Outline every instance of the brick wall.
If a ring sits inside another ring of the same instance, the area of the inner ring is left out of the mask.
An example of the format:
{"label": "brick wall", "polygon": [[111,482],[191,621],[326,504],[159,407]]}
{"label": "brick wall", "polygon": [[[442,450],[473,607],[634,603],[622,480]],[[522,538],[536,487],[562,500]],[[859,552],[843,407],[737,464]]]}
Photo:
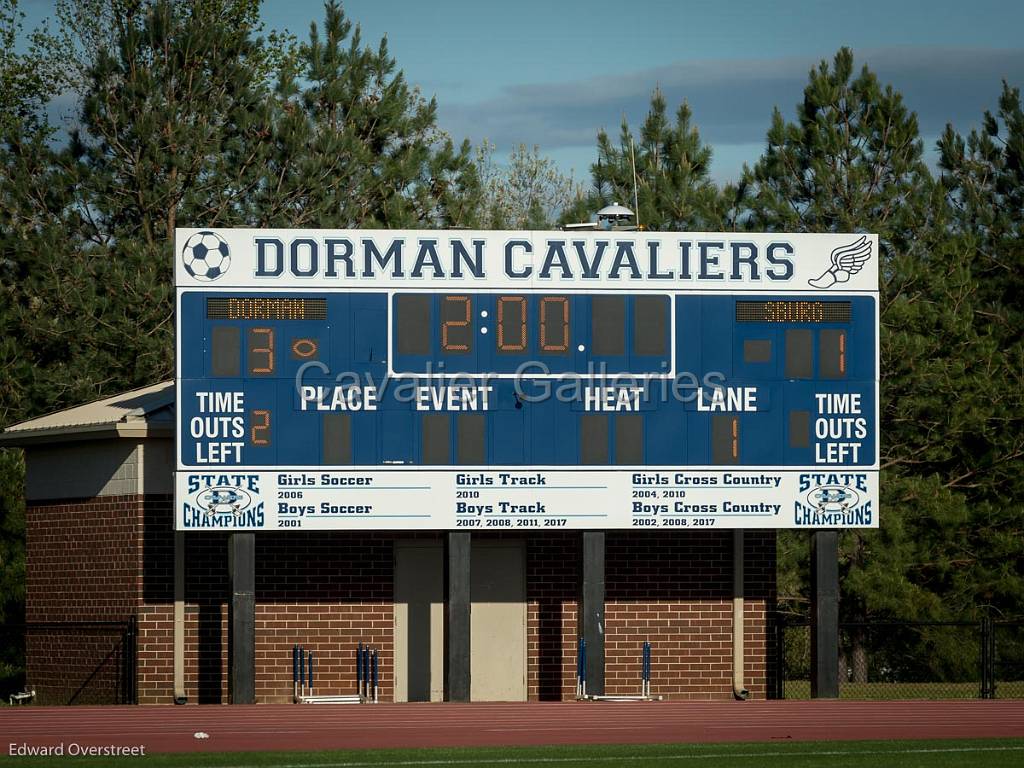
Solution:
{"label": "brick wall", "polygon": [[123,620],[133,613],[139,597],[139,579],[138,516],[141,500],[138,496],[130,495],[81,500],[65,500],[51,504],[28,504],[26,512],[26,622],[36,622]]}
{"label": "brick wall", "polygon": [[[635,695],[639,693],[642,642],[649,640],[652,644],[651,694],[674,699],[723,699],[732,696],[732,531],[682,532],[609,531],[606,541],[606,694]],[[746,565],[745,576],[745,674],[747,687],[753,698],[764,698],[766,690],[767,607],[775,603],[775,534],[771,531],[747,531],[745,538]]]}
{"label": "brick wall", "polygon": [[527,538],[527,617],[528,699],[533,700],[572,700],[575,696],[575,687],[578,597],[580,592],[581,550],[580,533],[557,531]]}
{"label": "brick wall", "polygon": [[130,666],[126,664],[125,653],[127,648],[125,629],[119,625],[108,626],[79,624],[74,626],[46,625],[30,625],[25,635],[27,689],[36,691],[35,703],[44,705],[109,704],[123,703],[129,700]]}
{"label": "brick wall", "polygon": [[[314,651],[317,693],[354,693],[356,644],[362,641],[380,650],[379,682],[386,701],[393,693],[392,535],[339,532],[287,532],[256,535],[256,697],[261,702],[287,702],[292,696],[292,645],[298,643]],[[185,689],[189,702],[217,703],[228,702],[228,605],[227,534],[205,532],[185,535],[186,593]],[[170,509],[150,504],[146,509],[146,575],[139,621],[139,703],[167,703],[173,696],[173,540]]]}
{"label": "brick wall", "polygon": [[[138,694],[141,703],[169,703],[173,694],[173,538],[170,496],[125,496],[32,505],[28,509],[28,621],[121,619],[138,612]],[[731,695],[731,531],[671,532],[618,531],[607,534],[606,569],[607,693],[636,694],[639,689],[640,647],[646,638],[653,643],[652,692],[670,698],[725,699]],[[264,702],[287,701],[291,694],[291,647],[297,641],[316,652],[319,693],[353,692],[356,642],[367,642],[380,650],[380,681],[384,701],[393,696],[393,542],[409,534],[329,532],[290,532],[257,534],[257,699]],[[547,532],[523,537],[527,543],[528,696],[532,700],[570,699],[574,695],[581,536],[574,532]],[[186,693],[190,702],[211,703],[228,701],[228,586],[226,533],[186,534]],[[763,698],[771,671],[765,664],[768,649],[767,610],[775,598],[775,533],[750,531],[746,535],[746,683],[753,696]],[[29,681],[83,676],[90,664],[98,670],[103,659],[74,660],[52,640],[50,649],[34,644],[29,661]],[[68,696],[68,689],[54,689],[54,697]]]}
{"label": "brick wall", "polygon": [[116,625],[134,615],[139,599],[140,556],[137,519],[142,500],[136,495],[28,504],[26,511],[26,620],[30,626],[26,634],[26,683],[37,691],[37,701],[44,704],[115,703],[124,699],[124,627]]}
{"label": "brick wall", "polygon": [[289,532],[257,536],[256,621],[257,699],[265,702],[288,702],[292,694],[292,645],[297,642],[315,653],[315,692],[319,694],[355,693],[355,649],[360,642],[379,650],[379,687],[384,701],[393,699],[393,536],[385,534],[364,534],[352,532]]}
{"label": "brick wall", "polygon": [[[224,703],[228,701],[228,607],[227,534],[218,531],[185,536],[185,690],[188,701],[195,703]],[[142,542],[144,569],[139,610],[138,667],[138,691],[140,703],[169,703],[173,698],[173,527],[172,501],[170,497],[147,497],[147,503],[141,508]]]}

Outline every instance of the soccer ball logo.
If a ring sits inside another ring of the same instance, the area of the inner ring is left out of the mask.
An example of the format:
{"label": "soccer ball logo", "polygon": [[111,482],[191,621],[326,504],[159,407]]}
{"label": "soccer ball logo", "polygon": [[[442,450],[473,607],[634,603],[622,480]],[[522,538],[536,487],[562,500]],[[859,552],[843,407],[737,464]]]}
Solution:
{"label": "soccer ball logo", "polygon": [[230,257],[228,245],[220,236],[210,231],[200,231],[189,237],[183,248],[182,257],[185,268],[189,275],[201,281],[214,281],[226,272],[230,264]]}

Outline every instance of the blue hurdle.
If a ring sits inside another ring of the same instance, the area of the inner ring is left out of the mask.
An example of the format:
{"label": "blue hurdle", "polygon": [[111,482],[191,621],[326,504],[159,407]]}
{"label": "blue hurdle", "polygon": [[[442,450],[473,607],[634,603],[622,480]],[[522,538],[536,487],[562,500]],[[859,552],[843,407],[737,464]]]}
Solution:
{"label": "blue hurdle", "polygon": [[363,693],[364,697],[368,699],[370,695],[370,650],[369,646],[364,647],[363,660],[363,675],[364,689]]}
{"label": "blue hurdle", "polygon": [[641,701],[654,699],[651,694],[652,652],[653,647],[650,641],[646,640],[642,643],[641,656],[641,690],[639,696],[618,694],[600,695],[587,695],[587,651],[585,638],[579,637],[577,647],[577,663],[576,674],[577,680],[576,691],[577,699],[597,701]]}
{"label": "blue hurdle", "polygon": [[361,642],[357,645],[356,660],[356,680],[357,694],[362,696],[362,675],[361,677],[363,646]]}
{"label": "blue hurdle", "polygon": [[360,703],[361,696],[349,694],[341,694],[315,695],[315,654],[313,649],[306,650],[300,643],[294,643],[292,650],[293,697],[294,703],[313,704],[347,704]]}
{"label": "blue hurdle", "polygon": [[378,700],[378,653],[375,649],[373,652],[372,667],[372,688],[373,692],[372,699],[375,704]]}
{"label": "blue hurdle", "polygon": [[293,700],[297,703],[351,703],[370,702],[377,703],[379,699],[379,652],[361,641],[356,648],[356,694],[334,694],[314,696],[315,665],[313,649],[307,651],[301,644],[295,643],[292,648],[292,664]]}
{"label": "blue hurdle", "polygon": [[584,698],[587,696],[586,689],[586,643],[585,639],[581,637],[578,641],[577,658],[577,698]]}
{"label": "blue hurdle", "polygon": [[650,697],[651,654],[651,642],[645,641],[643,646],[642,669],[642,687],[641,696],[646,697]]}

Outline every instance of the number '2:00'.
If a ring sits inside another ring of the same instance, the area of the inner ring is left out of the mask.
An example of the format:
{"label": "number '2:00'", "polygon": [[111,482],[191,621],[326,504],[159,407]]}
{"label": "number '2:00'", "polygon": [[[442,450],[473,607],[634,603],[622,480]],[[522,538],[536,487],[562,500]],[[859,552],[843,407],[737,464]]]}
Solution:
{"label": "number '2:00'", "polygon": [[[523,296],[498,296],[497,301],[497,327],[496,340],[498,352],[526,352],[528,346],[527,321],[527,298]],[[563,296],[540,297],[539,313],[539,340],[541,352],[562,353],[568,351],[570,342],[570,324],[569,299]],[[472,297],[467,295],[444,296],[447,311],[441,327],[442,348],[446,351],[465,352],[469,348],[460,332],[470,326],[472,315]]]}

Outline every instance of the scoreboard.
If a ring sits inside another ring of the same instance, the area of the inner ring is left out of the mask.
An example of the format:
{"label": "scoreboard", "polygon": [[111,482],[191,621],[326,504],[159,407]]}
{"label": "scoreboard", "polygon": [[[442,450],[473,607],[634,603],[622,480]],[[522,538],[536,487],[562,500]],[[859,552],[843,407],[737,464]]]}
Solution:
{"label": "scoreboard", "polygon": [[354,530],[867,527],[878,526],[878,238],[868,235],[706,233],[184,229],[176,231],[177,351],[176,529],[340,529]]}

